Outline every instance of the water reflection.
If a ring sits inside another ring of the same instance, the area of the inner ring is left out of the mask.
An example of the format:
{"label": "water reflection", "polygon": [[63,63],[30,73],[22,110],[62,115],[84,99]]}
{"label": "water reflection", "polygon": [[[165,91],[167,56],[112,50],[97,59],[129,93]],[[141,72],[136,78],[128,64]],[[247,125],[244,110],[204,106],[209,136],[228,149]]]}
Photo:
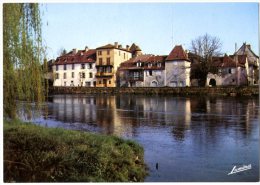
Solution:
{"label": "water reflection", "polygon": [[[55,95],[46,106],[43,106],[40,116],[33,113],[30,117],[36,122],[45,126],[62,127],[70,129],[85,130],[107,134],[111,134],[133,139],[139,142],[145,148],[145,157],[150,169],[150,176],[147,177],[146,181],[253,181],[258,178],[259,167],[258,160],[259,153],[258,149],[259,131],[258,133],[259,111],[259,104],[257,98],[230,98],[202,97],[145,96],[137,95],[126,95],[110,96],[100,95],[96,96],[76,95]],[[253,168],[249,173],[238,176],[228,176],[226,175],[234,166],[243,164],[252,164]],[[154,169],[157,162],[159,163],[159,170]]]}
{"label": "water reflection", "polygon": [[258,102],[254,99],[239,99],[239,100],[227,98],[214,98],[201,97],[197,98],[171,97],[153,97],[121,95],[122,96],[93,96],[71,95],[58,95],[53,97],[52,106],[45,106],[43,109],[43,115],[45,119],[51,118],[64,123],[79,123],[86,124],[101,128],[103,133],[109,134],[113,134],[121,136],[132,136],[136,134],[135,131],[139,126],[159,127],[164,126],[170,127],[172,135],[175,139],[180,141],[184,140],[186,130],[195,129],[203,130],[207,126],[206,132],[213,137],[217,134],[219,128],[226,128],[236,126],[236,130],[245,135],[249,134],[251,130],[250,124],[250,120],[258,118]]}

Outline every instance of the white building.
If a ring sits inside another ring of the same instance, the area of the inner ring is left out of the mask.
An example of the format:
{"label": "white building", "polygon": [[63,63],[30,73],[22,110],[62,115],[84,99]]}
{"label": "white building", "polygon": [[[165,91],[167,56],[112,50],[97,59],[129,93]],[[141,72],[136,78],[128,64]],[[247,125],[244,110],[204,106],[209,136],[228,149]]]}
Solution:
{"label": "white building", "polygon": [[226,55],[222,57],[213,57],[212,60],[212,66],[213,66],[218,69],[216,73],[209,73],[207,76],[207,80],[206,85],[209,86],[220,86],[239,85],[246,85],[247,83],[247,78],[245,66],[229,56]]}
{"label": "white building", "polygon": [[96,85],[96,63],[95,65],[96,59],[96,50],[92,49],[88,49],[86,46],[85,50],[81,50],[77,51],[78,50],[74,49],[70,52],[57,58],[53,65],[54,79],[53,87],[54,86],[80,86],[95,87]]}
{"label": "white building", "polygon": [[187,54],[183,49],[181,45],[176,45],[170,53],[166,59],[165,64],[166,78],[165,82],[165,86],[174,87],[183,87],[190,86],[190,70],[191,64]]}

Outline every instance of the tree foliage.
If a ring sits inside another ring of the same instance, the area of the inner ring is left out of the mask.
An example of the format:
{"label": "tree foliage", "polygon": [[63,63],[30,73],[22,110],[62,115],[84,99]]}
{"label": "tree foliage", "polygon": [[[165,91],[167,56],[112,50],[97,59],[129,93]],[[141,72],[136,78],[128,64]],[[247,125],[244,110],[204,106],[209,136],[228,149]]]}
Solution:
{"label": "tree foliage", "polygon": [[41,44],[41,18],[39,5],[34,3],[5,3],[3,6],[3,62],[4,100],[4,117],[14,118],[16,110],[16,100],[20,100],[40,102],[44,99],[43,93],[44,87],[42,76],[41,62],[43,57],[43,48]]}
{"label": "tree foliage", "polygon": [[221,55],[221,49],[222,43],[221,43],[219,38],[210,35],[206,33],[206,34],[195,39],[191,41],[191,52],[200,57],[197,58],[199,62],[195,65],[197,66],[193,68],[191,72],[196,78],[200,79],[202,85],[205,86],[207,76],[209,72],[211,72],[215,73],[217,69],[212,65],[212,57]]}

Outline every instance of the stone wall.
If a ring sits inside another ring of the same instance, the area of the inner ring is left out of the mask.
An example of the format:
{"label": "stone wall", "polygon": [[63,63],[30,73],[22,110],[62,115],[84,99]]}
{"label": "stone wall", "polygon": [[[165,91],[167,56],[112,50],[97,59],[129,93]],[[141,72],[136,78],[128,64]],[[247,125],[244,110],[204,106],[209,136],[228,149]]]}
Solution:
{"label": "stone wall", "polygon": [[165,87],[130,87],[122,88],[114,87],[116,88],[109,87],[111,88],[105,87],[54,87],[50,88],[50,90],[49,94],[123,94],[133,94],[156,95],[178,95],[182,96],[189,95],[206,95],[229,96],[257,96],[259,93],[259,87],[257,86],[246,86],[244,87],[181,87],[177,88]]}

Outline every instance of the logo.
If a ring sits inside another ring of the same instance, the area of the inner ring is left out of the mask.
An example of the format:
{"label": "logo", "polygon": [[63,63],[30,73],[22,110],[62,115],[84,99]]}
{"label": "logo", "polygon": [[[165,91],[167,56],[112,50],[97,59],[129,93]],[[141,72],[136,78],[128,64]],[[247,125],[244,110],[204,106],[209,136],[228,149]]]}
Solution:
{"label": "logo", "polygon": [[226,174],[229,175],[234,174],[240,172],[252,169],[252,168],[251,164],[247,165],[244,165],[240,167],[236,168],[238,167],[234,166],[230,173]]}

